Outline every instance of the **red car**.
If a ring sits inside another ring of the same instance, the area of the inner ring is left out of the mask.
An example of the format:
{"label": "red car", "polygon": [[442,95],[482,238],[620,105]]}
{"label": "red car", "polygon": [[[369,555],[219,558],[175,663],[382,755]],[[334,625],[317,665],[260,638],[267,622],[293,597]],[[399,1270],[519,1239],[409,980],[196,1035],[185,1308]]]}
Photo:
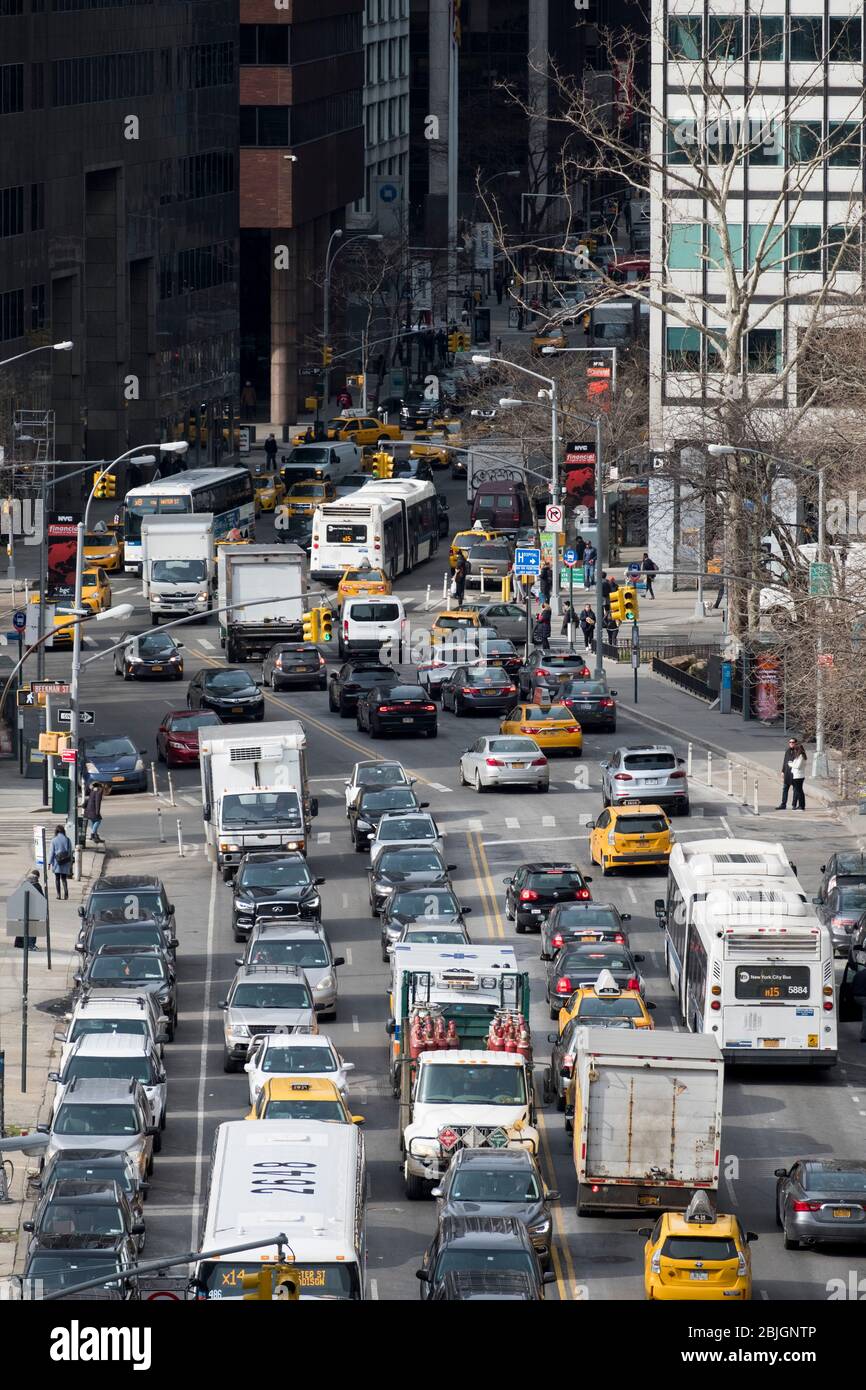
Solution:
{"label": "red car", "polygon": [[199,729],[221,725],[221,719],[212,711],[182,709],[165,713],[157,734],[157,756],[159,761],[165,761],[168,766],[196,765],[199,759]]}

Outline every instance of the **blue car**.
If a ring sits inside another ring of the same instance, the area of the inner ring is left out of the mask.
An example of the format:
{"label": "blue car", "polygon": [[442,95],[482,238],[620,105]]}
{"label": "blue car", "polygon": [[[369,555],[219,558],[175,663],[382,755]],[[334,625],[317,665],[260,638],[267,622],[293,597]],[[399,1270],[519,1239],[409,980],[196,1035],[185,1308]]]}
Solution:
{"label": "blue car", "polygon": [[143,750],[139,750],[128,736],[107,736],[87,741],[82,747],[82,783],[87,790],[95,780],[109,785],[113,791],[147,791],[147,773]]}

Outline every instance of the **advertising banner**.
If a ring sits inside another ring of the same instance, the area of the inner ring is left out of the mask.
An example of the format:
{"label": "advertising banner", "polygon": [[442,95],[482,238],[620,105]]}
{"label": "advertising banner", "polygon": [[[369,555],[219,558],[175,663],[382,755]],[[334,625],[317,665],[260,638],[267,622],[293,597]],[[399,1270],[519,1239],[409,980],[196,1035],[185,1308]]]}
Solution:
{"label": "advertising banner", "polygon": [[74,597],[75,583],[78,513],[50,513],[47,525],[47,599],[66,599]]}

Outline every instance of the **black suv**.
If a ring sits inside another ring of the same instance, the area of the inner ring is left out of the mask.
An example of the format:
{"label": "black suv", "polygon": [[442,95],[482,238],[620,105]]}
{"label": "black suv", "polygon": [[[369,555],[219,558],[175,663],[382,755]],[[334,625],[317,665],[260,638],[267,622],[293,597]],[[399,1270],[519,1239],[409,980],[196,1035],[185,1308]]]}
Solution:
{"label": "black suv", "polygon": [[524,1149],[493,1150],[468,1148],[457,1151],[447,1172],[430,1194],[437,1200],[437,1218],[476,1216],[517,1218],[525,1225],[543,1268],[549,1268],[552,1221],[550,1203],[560,1195],[546,1188],[534,1157]]}
{"label": "black suv", "polygon": [[119,1242],[126,1241],[131,1260],[144,1245],[144,1221],[135,1217],[128,1197],[114,1180],[80,1181],[73,1179],[61,1179],[53,1182],[39,1202],[32,1220],[23,1223],[22,1230],[31,1233],[30,1253],[40,1248],[44,1242],[59,1235],[75,1234],[81,1238],[81,1245],[89,1245],[94,1236],[102,1238],[113,1237]]}
{"label": "black suv", "polygon": [[233,882],[232,927],[235,941],[244,941],[249,938],[257,916],[284,921],[288,924],[306,922],[321,923],[321,896],[318,890],[326,879],[312,875],[305,856],[298,852],[254,851],[243,855]]}
{"label": "black suv", "polygon": [[102,946],[95,956],[90,957],[85,967],[73,977],[80,993],[87,992],[92,998],[97,991],[113,994],[126,990],[156,995],[162,1013],[167,1020],[167,1040],[172,1041],[177,1027],[178,1007],[176,980],[173,964],[163,950],[152,947]]}
{"label": "black suv", "polygon": [[159,877],[148,874],[101,876],[90,890],[84,904],[77,909],[83,925],[78,937],[80,942],[85,928],[98,921],[117,925],[138,920],[159,922],[167,938],[176,936],[175,910]]}
{"label": "black suv", "polygon": [[329,708],[344,718],[356,713],[359,694],[375,686],[397,685],[401,678],[391,665],[368,659],[347,660],[337,669],[332,671],[328,690]]}
{"label": "black suv", "polygon": [[505,914],[508,920],[516,922],[517,932],[521,934],[527,930],[540,931],[543,919],[556,904],[568,901],[587,901],[591,899],[591,893],[587,885],[593,880],[573,865],[566,862],[544,862],[521,864],[513,875],[502,879],[506,887]]}
{"label": "black suv", "polygon": [[431,421],[435,419],[440,415],[442,407],[438,398],[429,399],[422,390],[411,390],[403,397],[400,407],[400,424],[402,429],[416,429],[423,428]]}
{"label": "black suv", "polygon": [[826,864],[821,865],[821,879],[816,899],[817,903],[823,904],[832,890],[838,886],[859,883],[866,883],[866,854],[855,851],[835,852]]}
{"label": "black suv", "polygon": [[370,788],[362,791],[349,807],[348,816],[350,831],[355,848],[359,853],[367,850],[382,815],[387,812],[419,810],[429,808],[429,802],[419,802],[415,793],[410,786],[393,786],[380,788]]}
{"label": "black suv", "polygon": [[544,1272],[524,1222],[512,1217],[460,1217],[448,1216],[441,1220],[432,1241],[425,1251],[421,1268],[416,1273],[419,1280],[422,1300],[433,1298],[449,1272],[456,1270],[501,1271],[514,1271],[526,1274],[539,1294],[543,1296],[542,1285],[555,1282],[556,1275],[551,1271]]}
{"label": "black suv", "polygon": [[153,946],[165,952],[174,960],[179,942],[177,938],[168,935],[160,923],[146,919],[135,919],[125,922],[110,922],[101,920],[82,927],[79,932],[75,949],[82,955],[85,965],[90,957],[96,955],[103,946],[126,946],[134,949],[145,946]]}

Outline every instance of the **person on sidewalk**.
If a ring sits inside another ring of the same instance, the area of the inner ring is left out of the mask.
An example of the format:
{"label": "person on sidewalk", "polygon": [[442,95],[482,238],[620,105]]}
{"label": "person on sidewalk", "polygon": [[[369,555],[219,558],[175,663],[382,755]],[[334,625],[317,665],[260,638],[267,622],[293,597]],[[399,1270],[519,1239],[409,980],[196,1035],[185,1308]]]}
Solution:
{"label": "person on sidewalk", "polygon": [[782,771],[783,782],[782,799],[779,805],[774,809],[786,811],[789,792],[792,788],[791,764],[797,757],[797,751],[801,746],[796,738],[791,737],[783,758]]}
{"label": "person on sidewalk", "polygon": [[605,614],[610,615],[610,595],[619,588],[618,581],[613,577],[608,577],[607,573],[603,571],[601,576],[602,586],[602,594]]}
{"label": "person on sidewalk", "polygon": [[580,626],[583,634],[586,651],[592,651],[596,622],[595,613],[590,605],[586,604],[580,613],[579,618]]}
{"label": "person on sidewalk", "polygon": [[455,569],[453,583],[453,593],[458,607],[462,607],[464,600],[465,589],[467,580],[468,570],[467,563],[465,555],[461,552]]}
{"label": "person on sidewalk", "polygon": [[552,620],[551,606],[545,602],[537,615],[533,629],[533,640],[545,651],[549,650]]}
{"label": "person on sidewalk", "polygon": [[597,558],[597,552],[595,546],[591,543],[586,546],[584,554],[584,587],[587,589],[594,587],[595,581],[595,574]]}
{"label": "person on sidewalk", "polygon": [[104,792],[103,785],[97,781],[92,783],[85,803],[84,814],[89,823],[92,842],[98,844],[104,843],[98,832],[102,822],[102,814],[101,809]]}
{"label": "person on sidewalk", "polygon": [[275,436],[272,431],[267,437],[264,444],[264,449],[266,460],[267,470],[272,471],[275,469],[278,446]]}
{"label": "person on sidewalk", "polygon": [[63,825],[56,825],[55,833],[51,843],[49,855],[49,868],[54,872],[57,898],[68,899],[68,879],[72,872],[73,864],[73,850],[71,842],[65,832]]}
{"label": "person on sidewalk", "polygon": [[578,535],[575,540],[574,545],[577,566],[583,566],[587,547],[587,543],[581,535]]}
{"label": "person on sidewalk", "polygon": [[656,572],[658,567],[646,552],[644,551],[641,568],[645,576],[646,597],[654,600],[655,597],[653,589],[653,577]]}
{"label": "person on sidewalk", "polygon": [[545,562],[540,571],[539,580],[540,593],[544,602],[548,604],[552,593],[553,579],[552,569],[550,564]]}
{"label": "person on sidewalk", "polygon": [[792,758],[789,764],[792,792],[792,809],[805,811],[806,807],[804,791],[804,784],[806,773],[806,754],[803,745],[798,743],[795,757]]}

